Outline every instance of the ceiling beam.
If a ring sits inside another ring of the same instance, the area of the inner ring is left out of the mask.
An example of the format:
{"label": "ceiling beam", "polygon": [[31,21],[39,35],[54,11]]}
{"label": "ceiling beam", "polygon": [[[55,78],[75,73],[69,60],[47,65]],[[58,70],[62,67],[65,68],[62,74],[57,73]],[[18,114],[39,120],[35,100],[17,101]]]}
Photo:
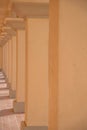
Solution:
{"label": "ceiling beam", "polygon": [[49,3],[43,3],[29,2],[14,2],[13,4],[12,11],[15,11],[17,16],[20,17],[24,17],[22,18],[29,17],[48,17],[49,13]]}

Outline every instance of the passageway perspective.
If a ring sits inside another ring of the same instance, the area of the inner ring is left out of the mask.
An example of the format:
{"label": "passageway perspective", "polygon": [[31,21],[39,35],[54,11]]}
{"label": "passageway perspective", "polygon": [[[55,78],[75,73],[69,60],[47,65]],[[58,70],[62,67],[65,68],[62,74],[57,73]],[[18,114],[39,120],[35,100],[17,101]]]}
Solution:
{"label": "passageway perspective", "polygon": [[0,130],[20,130],[20,124],[22,120],[23,122],[24,118],[24,114],[20,113],[22,114],[14,113],[13,110],[13,106],[12,105],[13,99],[10,99],[9,94],[9,90],[8,86],[6,82],[5,76],[4,76],[3,72],[0,72]]}
{"label": "passageway perspective", "polygon": [[0,0],[0,130],[87,130],[87,67],[87,0]]}

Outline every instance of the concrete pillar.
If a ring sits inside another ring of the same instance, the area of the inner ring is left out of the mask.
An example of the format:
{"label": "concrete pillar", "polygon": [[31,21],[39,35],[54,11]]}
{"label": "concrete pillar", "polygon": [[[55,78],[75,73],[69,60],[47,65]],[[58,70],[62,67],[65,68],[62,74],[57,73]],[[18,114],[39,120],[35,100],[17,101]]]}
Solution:
{"label": "concrete pillar", "polygon": [[5,62],[6,66],[6,77],[8,80],[9,71],[9,67],[8,69],[9,63],[9,59],[8,50],[9,52],[8,48],[9,50],[8,46],[9,48],[9,43],[8,42],[5,44],[6,48],[6,64]]}
{"label": "concrete pillar", "polygon": [[27,20],[26,29],[27,29],[26,33],[27,33],[27,53],[26,69],[27,75],[26,94],[26,98],[25,102],[26,106],[25,113],[25,122],[22,122],[21,130],[47,130],[48,128],[48,37],[49,31],[48,27],[49,27],[48,23],[48,19],[46,18],[30,18],[28,19]]}
{"label": "concrete pillar", "polygon": [[2,69],[1,70],[3,71],[4,75],[2,74],[1,78],[4,79],[6,79],[7,82],[8,74],[8,43],[7,43],[1,48],[0,49],[0,58],[1,56],[0,61],[1,61],[0,65]]}
{"label": "concrete pillar", "polygon": [[1,55],[2,59],[1,57],[2,61],[2,66],[1,64],[2,68],[3,69],[1,69],[3,73],[2,76],[3,80],[5,77],[5,46],[6,45],[2,46],[2,53],[1,51],[2,55],[1,53],[2,57]]}
{"label": "concrete pillar", "polygon": [[49,22],[50,21],[49,38],[49,130],[58,130],[58,52],[59,54],[58,49],[58,23],[59,25],[58,20],[58,18],[59,14],[58,16],[59,10],[58,12],[59,8],[59,0],[50,0],[50,11],[49,16],[50,14],[49,20],[50,18]]}
{"label": "concrete pillar", "polygon": [[6,76],[6,43],[4,46],[4,72]]}
{"label": "concrete pillar", "polygon": [[5,44],[3,47],[3,71],[5,74]]}
{"label": "concrete pillar", "polygon": [[[49,60],[50,65],[49,67],[50,71],[49,75],[50,79],[49,85],[50,89],[50,105],[49,130],[82,130],[87,128],[87,122],[86,118],[87,112],[87,106],[86,102],[87,96],[87,31],[86,27],[87,28],[86,24],[87,18],[86,4],[85,1],[72,1],[60,0],[59,4],[58,5],[58,0],[50,0],[50,39],[49,46],[50,52],[49,50],[50,55]],[[58,18],[59,16],[59,20],[58,22]],[[59,28],[59,33],[58,31]]]}
{"label": "concrete pillar", "polygon": [[8,64],[9,62],[8,67],[8,84],[11,89],[12,77],[12,40],[11,38],[8,42]]}
{"label": "concrete pillar", "polygon": [[3,57],[1,56],[3,56],[2,51],[2,47],[0,47],[0,70],[2,70],[2,61]]}
{"label": "concrete pillar", "polygon": [[12,54],[11,59],[12,63],[11,61],[12,65],[12,73],[11,71],[12,75],[12,80],[11,87],[9,92],[10,98],[15,98],[16,92],[16,72],[17,74],[16,65],[17,65],[16,60],[17,60],[16,57],[17,59],[16,50],[16,45],[17,43],[16,36],[13,36],[12,39]]}
{"label": "concrete pillar", "polygon": [[4,61],[3,59],[4,68],[4,72],[7,79],[8,75],[8,44],[7,42],[4,46],[3,51],[3,55]]}
{"label": "concrete pillar", "polygon": [[7,61],[8,55],[7,57],[8,53],[7,55],[8,49],[7,42],[5,45],[5,72],[6,78],[8,74],[6,73],[8,73],[7,70],[7,63],[8,59]]}
{"label": "concrete pillar", "polygon": [[17,82],[16,86],[17,84],[16,95],[16,99],[13,103],[14,112],[20,112],[18,113],[24,112],[24,108],[25,96],[25,86],[26,88],[25,79],[25,44],[26,46],[25,37],[25,30],[18,30],[17,33],[17,48],[16,46],[17,50],[17,76],[16,74],[17,78]]}

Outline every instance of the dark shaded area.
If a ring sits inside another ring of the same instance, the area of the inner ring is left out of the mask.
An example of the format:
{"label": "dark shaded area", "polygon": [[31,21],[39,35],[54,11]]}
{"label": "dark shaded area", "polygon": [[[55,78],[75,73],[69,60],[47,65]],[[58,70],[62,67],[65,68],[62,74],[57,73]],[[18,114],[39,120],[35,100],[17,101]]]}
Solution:
{"label": "dark shaded area", "polygon": [[11,98],[8,96],[0,96],[0,100],[3,100]]}
{"label": "dark shaded area", "polygon": [[18,114],[18,115],[23,113],[14,113],[13,108],[9,109],[0,110],[0,117],[5,116],[13,115],[14,114]]}
{"label": "dark shaded area", "polygon": [[8,109],[0,110],[0,116],[4,116],[13,115],[14,113],[12,108],[10,109]]}
{"label": "dark shaded area", "polygon": [[7,87],[5,88],[0,88],[0,92],[2,89],[4,91],[5,90],[9,90]]}

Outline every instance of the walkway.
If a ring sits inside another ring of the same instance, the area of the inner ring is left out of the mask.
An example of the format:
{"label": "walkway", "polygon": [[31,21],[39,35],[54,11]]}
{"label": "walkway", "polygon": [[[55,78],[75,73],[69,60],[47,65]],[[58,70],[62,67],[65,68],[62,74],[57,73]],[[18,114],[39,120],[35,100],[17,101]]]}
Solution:
{"label": "walkway", "polygon": [[7,83],[6,85],[4,78],[3,80],[3,75],[0,71],[0,130],[20,130],[20,127],[21,121],[25,120],[24,119],[24,115],[22,114],[16,114],[13,112],[12,105],[13,99],[10,99],[9,96],[9,89],[7,87]]}

